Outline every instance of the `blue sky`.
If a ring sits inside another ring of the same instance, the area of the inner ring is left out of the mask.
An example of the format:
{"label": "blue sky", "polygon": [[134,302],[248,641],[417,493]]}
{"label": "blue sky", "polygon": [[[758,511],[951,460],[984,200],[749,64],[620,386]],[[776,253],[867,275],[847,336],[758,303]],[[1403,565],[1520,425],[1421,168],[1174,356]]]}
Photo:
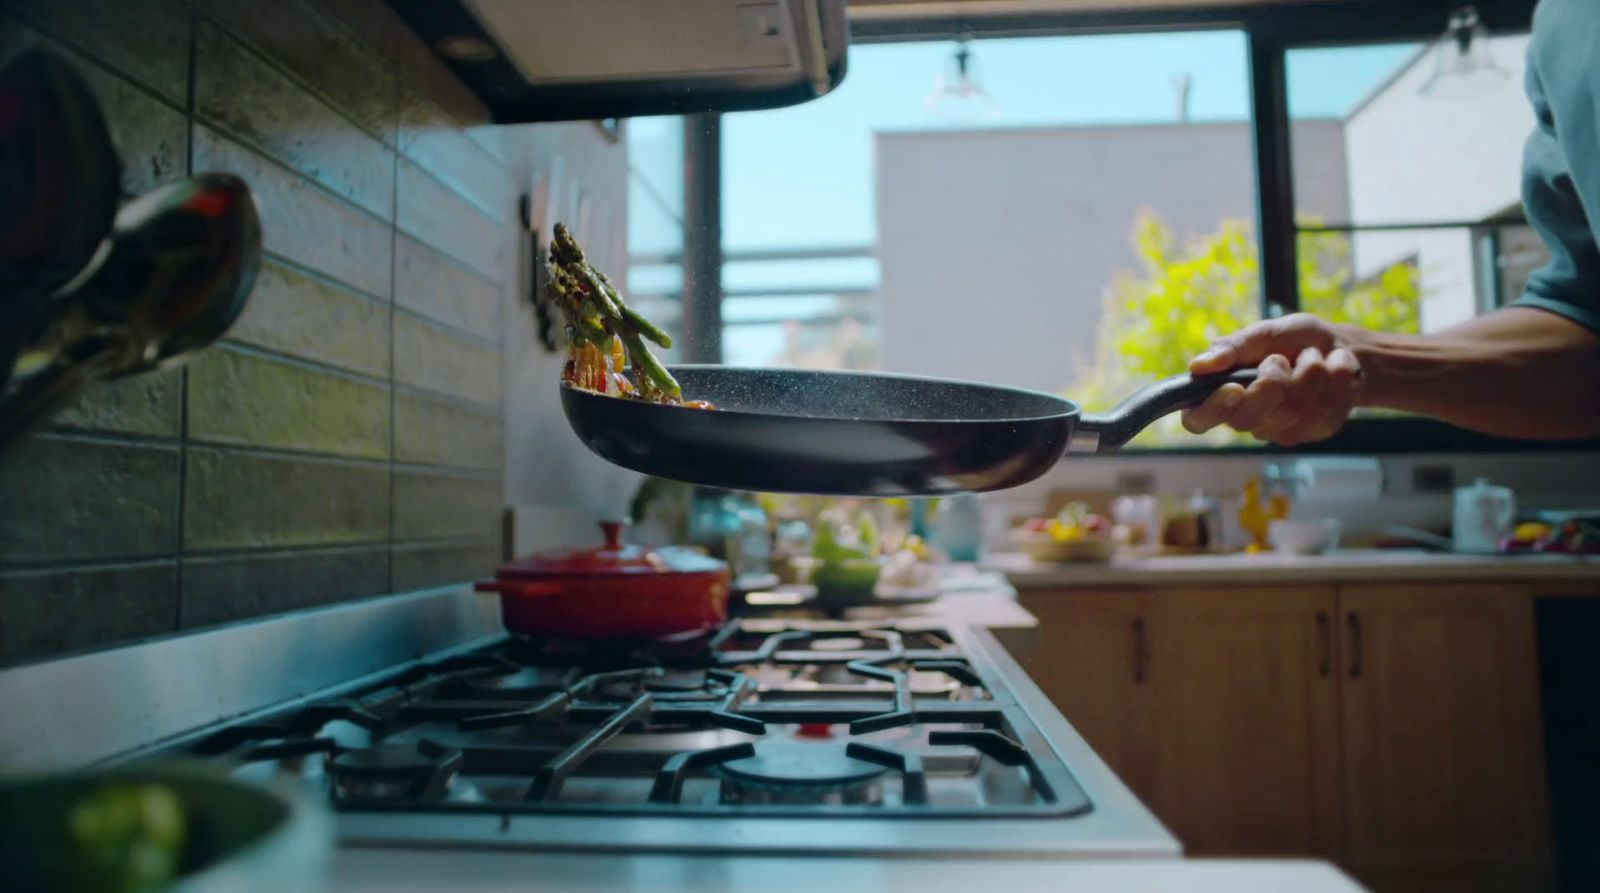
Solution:
{"label": "blue sky", "polygon": [[[924,100],[954,47],[949,43],[854,46],[848,76],[837,91],[816,101],[787,109],[729,115],[724,118],[724,243],[731,248],[808,245],[869,244],[874,241],[871,140],[874,132],[974,126],[942,119],[924,109]],[[1186,72],[1192,77],[1191,118],[1203,121],[1245,120],[1250,114],[1246,41],[1239,31],[979,40],[971,45],[976,78],[999,105],[994,117],[976,126],[1015,127],[1141,123],[1172,120],[1177,106],[1172,78]],[[1291,87],[1296,116],[1342,116],[1412,53],[1412,47],[1386,47],[1309,51],[1295,56]]]}
{"label": "blue sky", "polygon": [[[871,245],[875,240],[872,140],[876,132],[984,127],[1051,127],[1172,121],[1176,111],[1175,76],[1191,77],[1190,118],[1199,121],[1240,121],[1249,117],[1248,61],[1245,36],[1236,31],[975,40],[971,45],[973,76],[998,103],[991,117],[977,122],[950,119],[929,111],[924,103],[941,71],[950,66],[953,42],[852,46],[846,80],[836,91],[815,101],[785,109],[723,116],[723,244],[731,250],[772,247]],[[675,249],[682,197],[673,190],[681,173],[681,126],[677,119],[640,119],[629,122],[630,157],[636,173],[630,204],[630,249],[635,253]],[[1289,57],[1291,112],[1298,117],[1342,117],[1417,51],[1414,44],[1298,51]],[[865,261],[727,265],[726,285],[875,286],[876,263]],[[833,299],[819,297],[731,302],[724,309],[731,320],[748,308],[759,316],[824,311]],[[750,342],[728,360],[757,362],[780,341],[778,327],[741,327],[736,340]],[[676,270],[640,267],[630,273],[630,289],[642,294],[675,286]]]}

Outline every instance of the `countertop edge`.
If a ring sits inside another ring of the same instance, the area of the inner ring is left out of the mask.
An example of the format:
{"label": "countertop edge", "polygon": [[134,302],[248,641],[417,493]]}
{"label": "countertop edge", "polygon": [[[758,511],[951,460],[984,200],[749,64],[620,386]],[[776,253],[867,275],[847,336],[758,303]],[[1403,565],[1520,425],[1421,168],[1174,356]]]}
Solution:
{"label": "countertop edge", "polygon": [[1401,581],[1427,581],[1532,582],[1563,581],[1600,585],[1600,557],[1531,556],[1527,557],[1466,556],[1399,553],[1370,557],[1339,555],[1286,558],[1279,556],[1197,556],[1121,559],[1105,564],[1041,565],[1019,555],[1002,555],[984,563],[983,569],[1003,574],[1012,586],[1021,591],[1074,586],[1131,586],[1230,583],[1244,585],[1292,582],[1317,583],[1379,583]]}

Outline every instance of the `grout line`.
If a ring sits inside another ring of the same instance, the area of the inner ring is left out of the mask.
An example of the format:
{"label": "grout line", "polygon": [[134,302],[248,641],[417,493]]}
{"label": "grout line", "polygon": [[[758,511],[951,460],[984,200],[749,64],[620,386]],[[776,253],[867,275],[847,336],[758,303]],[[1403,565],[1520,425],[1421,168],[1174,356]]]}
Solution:
{"label": "grout line", "polygon": [[[389,457],[375,456],[363,457],[239,442],[191,437],[186,439],[189,447],[263,458],[363,467],[381,467],[393,464],[401,472],[432,472],[471,478],[494,475],[499,469],[486,466],[468,466],[414,461],[393,463]],[[183,440],[162,435],[56,428],[38,432],[34,437],[41,442],[71,443],[103,446],[157,449],[182,453]]]}
{"label": "grout line", "polygon": [[[493,275],[487,274],[475,266],[461,259],[428,241],[401,228],[399,232],[400,237],[407,238],[437,255],[439,260],[458,271],[469,275],[488,285],[495,285],[499,284]],[[515,227],[514,223],[505,225]]]}
{"label": "grout line", "polygon": [[[174,541],[175,558],[172,630],[182,630],[184,579],[184,563],[182,559],[185,543],[189,430],[189,399],[191,380],[191,367],[186,363],[180,370],[180,424],[178,434],[178,462]],[[186,7],[188,22],[185,98],[185,170],[188,175],[194,175],[194,165],[198,16],[196,9],[191,5]]]}
{"label": "grout line", "polygon": [[405,550],[418,550],[428,548],[480,546],[493,546],[498,550],[500,544],[500,533],[464,534],[430,537],[413,537],[396,540],[390,546],[391,552],[396,549]]}
{"label": "grout line", "polygon": [[[386,376],[378,376],[252,343],[225,336],[216,343],[226,351],[295,367],[319,374],[376,387],[398,387],[404,393],[429,397],[467,409],[487,414],[499,414],[500,406],[498,401],[487,401],[464,395],[405,383],[398,383],[393,380],[393,334],[395,313],[389,314],[390,340],[390,365]],[[476,345],[488,350],[494,350],[498,361],[499,351],[487,345]]]}
{"label": "grout line", "polygon": [[398,61],[391,59],[388,63],[392,89],[392,108],[395,127],[393,149],[390,155],[392,185],[391,197],[388,308],[389,338],[388,349],[389,371],[389,419],[390,439],[388,463],[388,500],[385,533],[387,544],[385,559],[385,592],[394,593],[396,580],[394,554],[394,534],[397,515],[397,466],[398,444],[397,421],[398,394],[396,388],[396,302],[398,270],[399,206],[401,153],[399,148],[400,138],[401,90]]}
{"label": "grout line", "polygon": [[387,387],[391,382],[385,374],[376,375],[342,366],[335,365],[326,361],[310,358],[253,342],[226,336],[217,343],[230,352],[291,366],[331,377],[378,387]]}
{"label": "grout line", "polygon": [[0,577],[6,578],[45,575],[65,572],[72,573],[92,573],[123,569],[153,568],[168,564],[176,564],[177,558],[176,554],[105,556],[89,558],[69,558],[38,562],[8,564],[0,567]]}
{"label": "grout line", "polygon": [[321,285],[349,293],[369,302],[382,304],[386,302],[383,297],[337,278],[323,271],[305,264],[295,259],[277,252],[270,248],[264,247],[262,253],[263,258],[304,277],[315,281]]}
{"label": "grout line", "polygon": [[[191,123],[191,131],[197,123],[221,140],[238,148],[338,204],[342,208],[385,226],[398,227],[400,232],[490,284],[497,284],[494,274],[438,245],[422,235],[398,226],[397,221],[384,219],[367,207],[342,194],[261,146],[204,116],[195,116]],[[441,185],[452,197],[469,205],[471,212],[497,229],[511,224],[494,219],[455,194],[454,190]],[[385,146],[384,150],[397,158],[394,192],[398,193],[398,153]],[[325,273],[336,282],[359,291],[359,287]],[[392,210],[398,216],[398,202],[393,199]]]}
{"label": "grout line", "polygon": [[324,197],[332,200],[344,209],[382,225],[390,225],[393,221],[385,220],[368,207],[341,193],[327,184],[306,173],[286,159],[206,116],[195,114],[190,126],[200,125],[220,140],[230,144],[293,178],[299,183],[312,189]]}
{"label": "grout line", "polygon": [[[314,82],[309,80],[280,62],[277,58],[260,47],[245,33],[207,14],[201,13],[201,20],[236,44],[244,51],[288,81],[296,89],[324,105],[359,131],[391,148],[395,145],[388,139],[370,130],[353,115],[346,107]],[[381,57],[376,60],[368,59],[379,63],[378,67],[387,67],[387,60],[383,60],[380,53],[367,51],[363,42],[358,40],[353,42],[363,50],[357,51],[362,55]]]}
{"label": "grout line", "polygon": [[[342,190],[338,184],[330,183],[307,171],[300,162],[286,156],[281,150],[268,145],[209,114],[202,114],[197,111],[195,117],[213,132],[241,146],[262,157],[272,159],[280,166],[322,189],[350,207],[384,223],[390,222],[380,217],[374,206],[363,199]],[[361,135],[372,141],[380,152],[391,151],[389,147],[373,138],[363,130],[357,130]],[[353,190],[355,186],[347,184]]]}
{"label": "grout line", "polygon": [[475,346],[494,350],[498,353],[501,347],[501,340],[497,337],[487,337],[477,334],[445,321],[407,307],[395,305],[398,312],[456,340]]}
{"label": "grout line", "polygon": [[[83,41],[70,25],[57,30],[57,26],[24,9],[12,9],[6,5],[3,12],[20,25],[75,57],[72,61],[85,63],[125,83],[172,110],[182,112],[183,108],[156,87],[153,82],[125,68]],[[186,10],[192,35],[192,17]]]}
{"label": "grout line", "polygon": [[461,409],[487,416],[493,416],[496,421],[503,421],[502,401],[487,402],[404,383],[395,383],[394,388],[395,393],[426,398]]}

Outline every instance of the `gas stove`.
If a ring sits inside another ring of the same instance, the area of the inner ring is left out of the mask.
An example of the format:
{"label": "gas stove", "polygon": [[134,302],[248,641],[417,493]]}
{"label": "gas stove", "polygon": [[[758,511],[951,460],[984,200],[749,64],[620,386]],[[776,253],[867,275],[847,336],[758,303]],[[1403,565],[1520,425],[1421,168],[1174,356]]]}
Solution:
{"label": "gas stove", "polygon": [[0,700],[12,699],[25,723],[0,726],[0,765],[180,757],[207,761],[239,777],[295,785],[329,805],[345,849],[874,855],[904,854],[1177,856],[1180,847],[1114,777],[986,630],[925,619],[869,623],[746,617],[704,636],[632,649],[596,648],[510,637],[495,625],[493,608],[460,591],[442,591],[315,612],[0,673]]}
{"label": "gas stove", "polygon": [[972,660],[951,629],[888,624],[745,621],[732,623],[707,640],[621,652],[515,639],[414,666],[365,688],[220,730],[198,742],[189,753],[238,763],[240,775],[264,778],[291,774],[312,787],[342,814],[754,817],[1068,817],[1092,811],[1093,805],[1002,680]]}

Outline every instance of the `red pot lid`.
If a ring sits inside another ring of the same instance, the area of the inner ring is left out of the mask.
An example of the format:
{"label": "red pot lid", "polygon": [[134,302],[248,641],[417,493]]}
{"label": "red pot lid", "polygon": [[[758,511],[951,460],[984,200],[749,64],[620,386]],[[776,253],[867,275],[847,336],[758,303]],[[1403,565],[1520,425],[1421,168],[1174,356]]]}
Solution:
{"label": "red pot lid", "polygon": [[621,543],[623,524],[612,520],[598,523],[604,535],[604,544],[597,548],[554,550],[535,554],[501,567],[496,576],[502,578],[538,578],[654,574],[726,573],[727,565],[723,562],[691,549],[670,547],[656,550]]}

